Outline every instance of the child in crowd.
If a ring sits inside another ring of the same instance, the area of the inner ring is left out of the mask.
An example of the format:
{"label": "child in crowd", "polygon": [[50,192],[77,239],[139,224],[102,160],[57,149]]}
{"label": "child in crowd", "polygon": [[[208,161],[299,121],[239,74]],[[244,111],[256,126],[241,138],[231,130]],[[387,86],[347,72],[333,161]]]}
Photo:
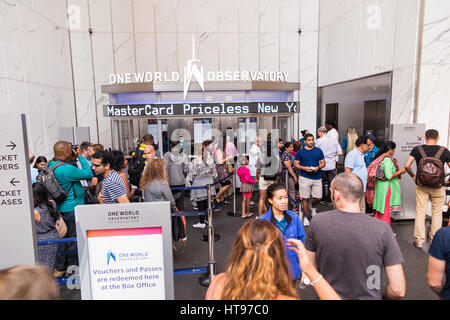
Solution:
{"label": "child in crowd", "polygon": [[252,196],[253,188],[253,184],[257,183],[256,181],[251,179],[250,170],[246,167],[249,163],[249,156],[243,156],[241,164],[241,167],[237,170],[237,174],[241,182],[241,186],[240,189],[243,194],[242,211],[242,219],[251,218],[254,214],[250,212],[250,203]]}

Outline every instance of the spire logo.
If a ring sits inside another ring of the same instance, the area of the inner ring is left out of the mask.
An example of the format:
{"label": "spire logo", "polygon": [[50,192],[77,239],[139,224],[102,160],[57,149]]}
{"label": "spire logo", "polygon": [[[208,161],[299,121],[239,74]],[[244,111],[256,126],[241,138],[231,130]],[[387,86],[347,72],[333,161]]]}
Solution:
{"label": "spire logo", "polygon": [[107,265],[109,265],[111,257],[114,261],[115,262],[116,262],[116,258],[115,254],[111,251],[110,250],[107,254]]}
{"label": "spire logo", "polygon": [[[209,82],[215,82],[232,81],[239,82],[243,81],[288,82],[288,72],[274,71],[226,70],[206,71],[205,73],[200,60],[196,57],[195,36],[196,35],[192,34],[192,57],[187,63],[184,69],[183,90],[183,101],[186,101],[187,95],[191,85],[194,80],[198,83],[202,91],[205,92],[205,79]],[[181,72],[175,71],[171,72],[165,71],[160,71],[156,72],[121,73],[109,75],[109,85],[139,83],[180,83]]]}
{"label": "spire logo", "polygon": [[187,93],[191,84],[193,77],[194,77],[200,86],[203,92],[205,91],[204,86],[204,76],[203,67],[200,62],[200,60],[196,59],[195,54],[195,41],[194,34],[192,34],[192,59],[188,61],[186,66],[184,70],[184,91],[183,100],[186,100]]}

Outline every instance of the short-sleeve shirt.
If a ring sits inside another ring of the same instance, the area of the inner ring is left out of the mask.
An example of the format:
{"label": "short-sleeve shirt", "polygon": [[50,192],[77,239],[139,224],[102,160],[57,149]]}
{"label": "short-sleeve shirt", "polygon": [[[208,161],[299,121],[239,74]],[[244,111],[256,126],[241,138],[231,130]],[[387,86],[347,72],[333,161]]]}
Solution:
{"label": "short-sleeve shirt", "polygon": [[295,169],[294,164],[295,156],[290,153],[285,151],[281,156],[282,171],[281,176],[282,180],[284,181],[286,177],[286,174],[287,168],[284,164],[285,161],[289,161],[291,165],[291,167],[296,175],[298,175],[297,169]]}
{"label": "short-sleeve shirt", "polygon": [[359,150],[355,148],[350,152],[349,152],[345,159],[345,168],[349,168],[351,169],[351,173],[356,175],[362,180],[364,187],[364,191],[366,191],[368,173],[364,158],[364,154],[359,151]]}
{"label": "short-sleeve shirt", "polygon": [[117,203],[117,198],[127,194],[125,185],[124,181],[120,175],[116,171],[112,171],[103,181],[102,190],[102,194],[106,204],[112,204]]}
{"label": "short-sleeve shirt", "polygon": [[381,278],[383,267],[405,263],[401,251],[390,226],[384,222],[364,214],[344,212],[337,210],[319,213],[311,221],[305,240],[305,246],[308,251],[315,252],[318,270],[343,299],[357,300],[364,299],[382,299]]}
{"label": "short-sleeve shirt", "polygon": [[[441,147],[442,146],[436,145],[424,145],[421,147],[423,147],[425,154],[429,157],[434,157],[437,153]],[[414,147],[416,148],[413,148],[410,154],[410,156],[414,157],[416,161],[417,166],[418,164],[422,158],[422,157],[418,148],[419,147]],[[447,148],[445,150],[441,156],[440,159],[444,165],[445,167],[445,163],[446,163],[450,162],[450,152]]]}
{"label": "short-sleeve shirt", "polygon": [[432,243],[428,252],[433,258],[440,260],[445,261],[445,272],[446,278],[442,296],[442,300],[450,300],[450,227],[446,227],[441,229],[437,232],[433,238]]}
{"label": "short-sleeve shirt", "polygon": [[[320,161],[325,159],[324,154],[319,148],[314,147],[313,149],[309,150],[306,148],[299,149],[296,155],[295,160],[300,162],[300,165],[306,167],[317,167],[320,165]],[[307,172],[300,169],[300,176],[310,179],[315,180],[321,180],[321,175],[320,170],[317,172]]]}
{"label": "short-sleeve shirt", "polygon": [[336,166],[336,160],[338,156],[338,153],[342,152],[341,146],[339,145],[338,141],[325,135],[325,136],[316,140],[316,142],[315,146],[323,151],[325,158],[326,162],[326,166],[321,170],[325,171],[328,171],[335,170]]}

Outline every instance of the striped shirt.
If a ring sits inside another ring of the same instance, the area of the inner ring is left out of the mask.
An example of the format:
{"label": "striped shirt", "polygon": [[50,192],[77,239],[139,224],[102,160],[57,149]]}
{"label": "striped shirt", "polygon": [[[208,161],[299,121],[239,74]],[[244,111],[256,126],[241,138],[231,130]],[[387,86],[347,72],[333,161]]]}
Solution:
{"label": "striped shirt", "polygon": [[106,204],[112,204],[117,203],[117,198],[127,194],[126,191],[125,184],[121,176],[115,171],[111,171],[111,172],[103,181],[102,190],[102,194]]}

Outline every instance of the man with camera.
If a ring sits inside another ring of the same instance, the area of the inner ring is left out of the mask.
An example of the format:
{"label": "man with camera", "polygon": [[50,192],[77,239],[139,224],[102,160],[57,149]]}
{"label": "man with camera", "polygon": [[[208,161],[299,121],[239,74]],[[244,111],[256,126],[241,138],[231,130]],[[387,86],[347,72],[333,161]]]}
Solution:
{"label": "man with camera", "polygon": [[[80,181],[83,180],[88,180],[92,178],[92,171],[86,159],[82,156],[78,156],[80,153],[79,147],[72,146],[69,142],[63,141],[57,141],[54,146],[54,157],[48,165],[49,169],[57,165],[53,172],[55,177],[61,188],[67,192],[67,196],[64,200],[56,204],[67,226],[67,233],[66,238],[76,238],[76,231],[74,215],[74,210],[77,205],[83,205],[85,202],[85,191]],[[78,254],[71,254],[69,255],[57,255],[56,262],[56,268],[54,275],[58,277],[64,275],[68,266],[73,265],[78,265]],[[58,251],[64,251],[77,250],[77,243],[65,243],[58,245]],[[81,168],[77,168],[77,160],[81,163]]]}

